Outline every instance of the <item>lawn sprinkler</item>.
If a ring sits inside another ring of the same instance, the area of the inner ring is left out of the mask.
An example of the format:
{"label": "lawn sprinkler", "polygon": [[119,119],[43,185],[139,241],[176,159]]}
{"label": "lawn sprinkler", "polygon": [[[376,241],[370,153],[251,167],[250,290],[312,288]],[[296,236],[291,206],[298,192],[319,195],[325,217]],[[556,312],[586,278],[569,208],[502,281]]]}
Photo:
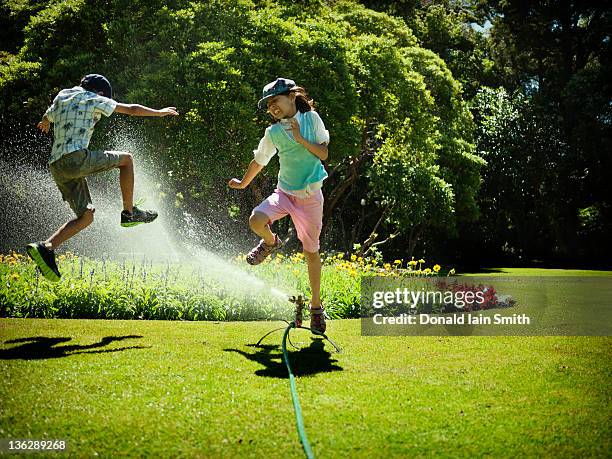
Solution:
{"label": "lawn sprinkler", "polygon": [[305,308],[305,304],[306,298],[301,295],[296,296],[290,296],[289,301],[295,304],[295,318],[294,323],[296,328],[302,327],[303,313],[303,309]]}
{"label": "lawn sprinkler", "polygon": [[275,332],[281,330],[286,330],[285,336],[294,349],[298,349],[291,341],[288,335],[288,331],[292,328],[309,330],[314,334],[320,336],[329,342],[335,349],[337,353],[341,353],[341,348],[328,337],[325,333],[303,326],[303,312],[309,299],[302,295],[294,295],[288,298],[288,301],[295,304],[295,318],[293,322],[283,320],[287,325],[287,327],[276,328],[268,332],[260,338],[260,340],[256,343],[255,347],[258,347],[265,338]]}

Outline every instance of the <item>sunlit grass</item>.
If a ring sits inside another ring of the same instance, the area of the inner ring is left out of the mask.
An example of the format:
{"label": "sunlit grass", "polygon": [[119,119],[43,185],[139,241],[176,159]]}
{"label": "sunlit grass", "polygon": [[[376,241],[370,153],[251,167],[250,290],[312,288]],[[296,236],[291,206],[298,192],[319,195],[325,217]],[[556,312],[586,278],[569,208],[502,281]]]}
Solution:
{"label": "sunlit grass", "polygon": [[[267,349],[248,347],[281,322],[200,322],[160,321],[0,319],[0,365],[4,383],[0,387],[0,437],[6,438],[66,439],[71,457],[303,457],[296,432],[287,376],[280,354],[280,332],[266,338]],[[611,338],[603,337],[361,337],[359,320],[336,320],[328,325],[330,336],[344,348],[340,355],[304,331],[292,332],[294,343],[306,349],[290,352],[306,428],[316,457],[608,457],[612,435],[610,417]]]}

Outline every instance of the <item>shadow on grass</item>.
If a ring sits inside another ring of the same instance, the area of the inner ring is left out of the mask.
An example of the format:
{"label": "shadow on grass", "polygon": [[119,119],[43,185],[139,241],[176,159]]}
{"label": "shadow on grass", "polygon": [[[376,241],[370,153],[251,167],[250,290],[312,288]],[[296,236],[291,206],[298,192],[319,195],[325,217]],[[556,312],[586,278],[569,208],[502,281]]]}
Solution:
{"label": "shadow on grass", "polygon": [[[324,372],[341,371],[344,369],[336,364],[337,360],[333,359],[331,353],[326,350],[324,344],[324,340],[311,337],[311,344],[307,347],[303,347],[296,351],[288,350],[290,364],[293,374],[297,377],[311,375]],[[257,350],[254,352],[248,352],[238,349],[223,349],[227,352],[235,352],[252,361],[257,362],[266,368],[255,371],[255,374],[259,376],[282,378],[286,379],[289,377],[282,353],[280,345],[247,345]]]}
{"label": "shadow on grass", "polygon": [[5,344],[10,344],[21,343],[20,345],[7,349],[0,349],[0,360],[8,360],[17,359],[30,360],[66,357],[71,355],[89,353],[106,353],[117,352],[132,349],[140,349],[147,348],[147,346],[131,346],[112,349],[98,349],[106,346],[115,341],[121,341],[127,339],[143,338],[137,335],[129,335],[125,336],[110,336],[102,338],[99,342],[88,345],[72,345],[56,346],[69,341],[73,338],[63,337],[42,337],[44,336],[22,338],[5,341]]}

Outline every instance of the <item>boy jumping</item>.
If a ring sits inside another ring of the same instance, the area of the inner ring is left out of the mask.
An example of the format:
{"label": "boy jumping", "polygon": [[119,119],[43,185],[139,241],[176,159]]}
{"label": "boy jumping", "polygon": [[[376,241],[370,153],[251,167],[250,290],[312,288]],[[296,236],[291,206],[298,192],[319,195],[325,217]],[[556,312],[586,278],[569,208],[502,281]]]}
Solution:
{"label": "boy jumping", "polygon": [[96,123],[103,116],[109,116],[114,112],[135,116],[150,116],[163,117],[169,115],[178,115],[175,107],[169,107],[157,110],[136,104],[123,104],[112,100],[112,88],[109,81],[103,75],[91,74],[85,76],[78,86],[60,91],[36,127],[48,134],[50,123],[54,124],[54,138],[49,166],[50,172],[62,195],[77,217],[67,222],[45,241],[28,244],[26,251],[38,266],[44,277],[51,281],[58,281],[61,276],[56,263],[54,251],[58,246],[84,229],[93,222],[95,211],[87,184],[86,176],[116,168],[120,170],[120,185],[123,202],[123,210],[121,214],[121,226],[128,227],[151,222],[157,218],[157,212],[138,209],[133,203],[134,169],[132,154],[128,152],[114,151],[90,151],[88,147]]}

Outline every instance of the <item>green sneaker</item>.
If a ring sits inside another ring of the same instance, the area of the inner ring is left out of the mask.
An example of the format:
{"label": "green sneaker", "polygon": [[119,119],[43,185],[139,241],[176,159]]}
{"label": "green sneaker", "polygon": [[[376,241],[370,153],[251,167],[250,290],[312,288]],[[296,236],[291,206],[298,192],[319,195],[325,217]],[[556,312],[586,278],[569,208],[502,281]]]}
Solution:
{"label": "green sneaker", "polygon": [[47,248],[43,242],[36,242],[36,243],[27,244],[26,251],[30,258],[34,261],[44,277],[50,281],[55,282],[59,281],[61,277],[59,270],[56,263],[54,251]]}
{"label": "green sneaker", "polygon": [[134,206],[131,214],[125,211],[122,211],[121,216],[121,226],[126,227],[132,227],[144,223],[149,223],[155,220],[158,216],[157,212],[154,211],[142,210]]}

